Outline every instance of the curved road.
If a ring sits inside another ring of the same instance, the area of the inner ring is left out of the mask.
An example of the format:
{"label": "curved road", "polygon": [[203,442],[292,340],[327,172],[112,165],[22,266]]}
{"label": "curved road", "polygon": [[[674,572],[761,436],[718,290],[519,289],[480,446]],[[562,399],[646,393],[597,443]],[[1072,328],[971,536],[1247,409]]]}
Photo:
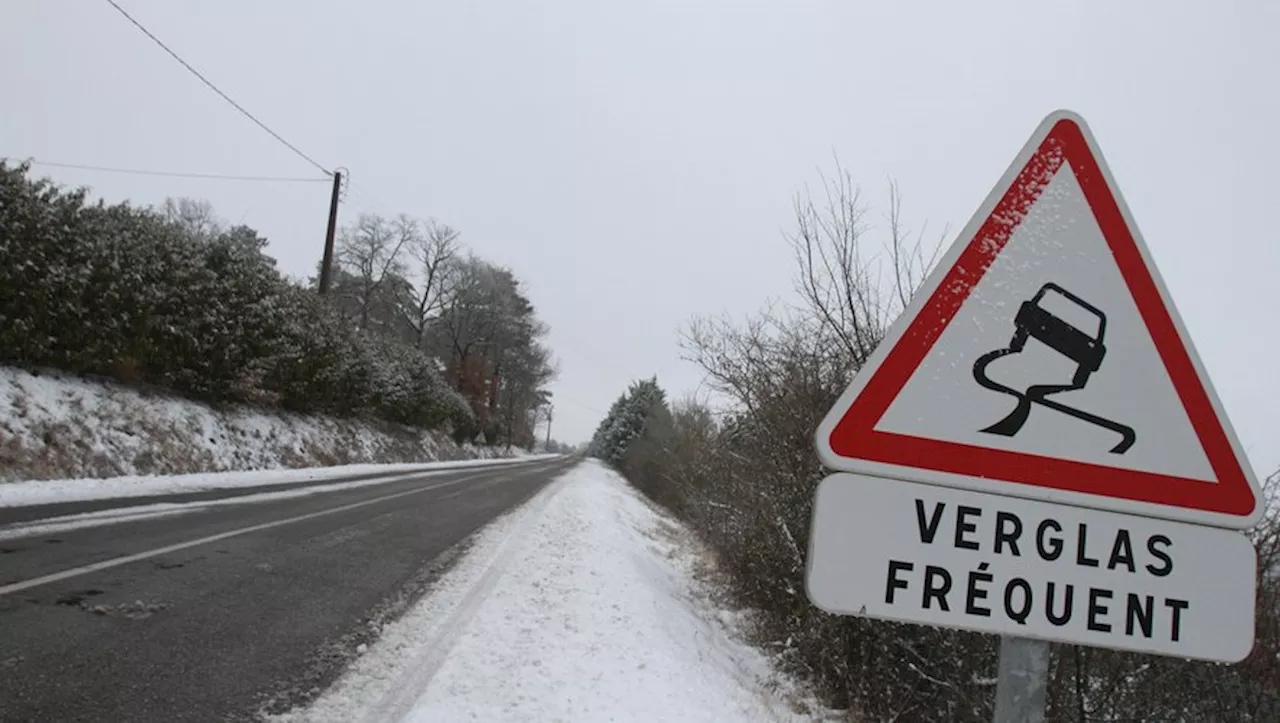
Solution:
{"label": "curved road", "polygon": [[574,457],[493,467],[441,471],[284,499],[231,501],[245,490],[50,507],[41,516],[165,501],[188,502],[182,514],[79,529],[12,537],[21,526],[34,524],[32,508],[0,509],[0,721],[127,720],[131,721],[250,720],[309,700],[338,676],[361,643],[374,639],[377,627],[415,600],[461,551],[459,543],[496,516],[520,504],[577,461]]}

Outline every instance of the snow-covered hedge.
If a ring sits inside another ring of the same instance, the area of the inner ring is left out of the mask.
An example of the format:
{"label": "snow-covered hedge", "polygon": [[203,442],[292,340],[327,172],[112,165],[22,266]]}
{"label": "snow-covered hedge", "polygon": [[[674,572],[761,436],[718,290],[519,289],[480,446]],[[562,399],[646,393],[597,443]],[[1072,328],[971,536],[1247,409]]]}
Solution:
{"label": "snow-covered hedge", "polygon": [[30,180],[27,167],[0,165],[0,363],[57,369],[153,385],[195,399],[215,403],[242,402],[300,412],[371,416],[418,427],[439,427],[447,422],[465,438],[476,428],[470,406],[442,380],[434,359],[411,346],[356,336],[313,292],[284,280],[264,251],[266,241],[244,225],[207,235],[195,234],[152,210],[127,205],[86,205],[83,190],[67,191],[45,180]]}
{"label": "snow-covered hedge", "polygon": [[[250,405],[224,404],[217,407],[168,394],[48,371],[34,373],[0,365],[0,484],[28,480],[91,478],[313,467],[367,463],[409,463],[510,456],[513,452],[501,446],[477,446],[456,443],[444,430],[425,430],[384,421],[264,410]],[[0,489],[0,498],[13,491]]]}

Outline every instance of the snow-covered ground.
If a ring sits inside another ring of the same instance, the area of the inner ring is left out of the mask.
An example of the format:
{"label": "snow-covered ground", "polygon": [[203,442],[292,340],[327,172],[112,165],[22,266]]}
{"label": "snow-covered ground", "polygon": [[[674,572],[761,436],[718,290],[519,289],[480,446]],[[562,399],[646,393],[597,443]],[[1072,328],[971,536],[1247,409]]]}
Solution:
{"label": "snow-covered ground", "polygon": [[249,407],[216,408],[177,397],[140,391],[117,384],[87,380],[51,372],[36,374],[0,365],[0,483],[17,480],[169,474],[330,466],[357,463],[421,462],[452,459],[505,457],[507,452],[487,447],[459,446],[443,433],[427,433],[385,423],[269,412]]}
{"label": "snow-covered ground", "polygon": [[698,547],[680,525],[654,509],[615,473],[589,460],[557,480],[527,504],[487,527],[460,561],[419,604],[387,627],[339,681],[308,707],[275,718],[280,721],[717,721],[810,720],[813,702],[774,670],[763,653],[739,641],[732,615],[710,604],[705,585],[694,573],[701,557]]}
{"label": "snow-covered ground", "polygon": [[[135,475],[107,478],[87,478],[63,480],[32,480],[0,484],[0,508],[67,502],[174,494],[299,482],[320,481],[352,476],[373,474],[414,473],[454,470],[480,466],[493,466],[555,458],[559,455],[531,455],[522,453],[509,458],[456,460],[422,463],[344,465],[333,467],[275,470],[261,470],[173,475]],[[374,484],[387,481],[382,479],[365,484]]]}

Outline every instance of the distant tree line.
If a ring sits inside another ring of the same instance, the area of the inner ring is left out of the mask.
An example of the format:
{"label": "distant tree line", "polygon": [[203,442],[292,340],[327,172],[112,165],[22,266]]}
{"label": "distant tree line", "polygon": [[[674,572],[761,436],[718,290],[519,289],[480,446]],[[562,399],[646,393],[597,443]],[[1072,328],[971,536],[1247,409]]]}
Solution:
{"label": "distant tree line", "polygon": [[402,214],[392,219],[363,213],[354,223],[341,229],[337,245],[337,266],[331,292],[336,312],[359,334],[383,339],[436,360],[447,384],[465,398],[484,439],[529,448],[535,443],[534,430],[551,398],[547,386],[557,373],[544,340],[548,332],[513,272],[464,251],[457,231],[434,220],[419,220]]}
{"label": "distant tree line", "polygon": [[312,284],[287,280],[264,252],[267,241],[247,226],[224,226],[206,202],[172,198],[159,208],[87,203],[85,189],[66,189],[28,176],[28,167],[0,165],[0,363],[49,368],[151,385],[211,403],[239,402],[299,412],[372,417],[423,428],[449,427],[458,439],[531,446],[538,411],[550,398],[545,386],[554,375],[542,325],[512,272],[462,252],[456,231],[434,222],[364,216],[342,229],[333,294],[321,298]]}
{"label": "distant tree line", "polygon": [[550,439],[542,447],[542,451],[553,454],[573,454],[578,450],[574,444],[564,443],[554,439]]}
{"label": "distant tree line", "polygon": [[[813,683],[829,705],[850,711],[852,720],[987,721],[993,713],[997,648],[995,637],[822,613],[807,601],[803,580],[813,493],[824,472],[812,446],[814,430],[912,296],[933,261],[923,250],[922,235],[905,232],[896,186],[880,234],[874,234],[850,176],[842,170],[824,187],[820,205],[803,194],[796,201],[797,227],[789,239],[796,257],[795,285],[802,302],[798,308],[766,310],[739,324],[726,319],[696,319],[682,332],[687,358],[704,370],[716,403],[690,398],[671,404],[655,379],[634,382],[614,404],[593,437],[587,452],[615,466],[640,490],[684,520],[715,553],[738,603],[753,612],[753,635],[788,670]],[[1230,666],[1067,645],[1052,645],[1048,715],[1054,721],[1201,720],[1280,721],[1280,515],[1276,495],[1280,482],[1279,472],[1268,481],[1270,513],[1250,534],[1258,553],[1257,642],[1249,659]]]}

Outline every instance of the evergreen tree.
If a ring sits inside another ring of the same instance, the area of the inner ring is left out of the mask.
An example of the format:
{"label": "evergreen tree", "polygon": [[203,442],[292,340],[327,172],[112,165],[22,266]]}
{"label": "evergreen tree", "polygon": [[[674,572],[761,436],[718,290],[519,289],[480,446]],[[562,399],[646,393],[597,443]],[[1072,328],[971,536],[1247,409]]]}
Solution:
{"label": "evergreen tree", "polygon": [[[465,400],[444,381],[441,364],[413,340],[376,328],[360,334],[338,306],[284,279],[264,252],[267,242],[248,226],[224,227],[204,202],[170,199],[162,211],[123,205],[86,205],[84,190],[66,191],[47,181],[28,179],[28,167],[0,165],[0,363],[52,368],[154,385],[209,402],[238,401],[304,412],[374,416],[422,428],[450,424],[461,440],[476,435],[476,418]],[[377,314],[390,313],[370,304]]]}
{"label": "evergreen tree", "polygon": [[654,378],[633,382],[625,393],[617,399],[598,427],[588,450],[589,454],[619,468],[642,465],[653,456],[662,453],[670,439],[672,420],[665,393]]}

